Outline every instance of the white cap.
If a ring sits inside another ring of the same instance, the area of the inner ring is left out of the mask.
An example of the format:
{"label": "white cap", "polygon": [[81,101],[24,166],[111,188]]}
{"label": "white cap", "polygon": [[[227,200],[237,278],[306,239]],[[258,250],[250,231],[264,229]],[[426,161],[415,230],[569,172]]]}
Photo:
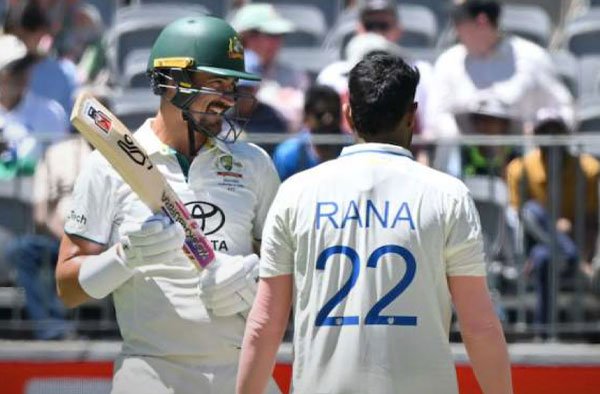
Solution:
{"label": "white cap", "polygon": [[511,120],[512,118],[509,107],[506,103],[497,97],[491,94],[482,92],[478,96],[472,103],[472,105],[469,109],[469,113],[473,114],[489,116],[495,118]]}
{"label": "white cap", "polygon": [[367,55],[373,52],[379,51],[405,58],[406,55],[400,46],[388,40],[384,37],[382,35],[370,32],[357,34],[347,43],[345,50],[345,56],[351,68],[353,67]]}
{"label": "white cap", "polygon": [[24,43],[14,35],[0,35],[0,70],[4,69],[5,67],[14,62],[22,59],[27,56],[27,49]]}
{"label": "white cap", "polygon": [[272,4],[263,3],[247,4],[239,9],[235,14],[231,22],[232,27],[239,33],[252,30],[256,30],[262,33],[276,35],[286,34],[295,31],[295,27],[293,23],[279,14]]}

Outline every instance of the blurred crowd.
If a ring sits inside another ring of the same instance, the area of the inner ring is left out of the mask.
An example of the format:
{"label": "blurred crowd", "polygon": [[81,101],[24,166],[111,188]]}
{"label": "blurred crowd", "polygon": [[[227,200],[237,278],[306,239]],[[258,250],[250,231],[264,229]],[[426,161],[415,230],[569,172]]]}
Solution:
{"label": "blurred crowd", "polygon": [[[7,0],[3,6],[3,24],[0,39],[0,183],[32,178],[29,200],[33,227],[24,234],[11,233],[11,220],[0,220],[3,231],[0,263],[1,283],[16,284],[25,290],[27,317],[34,322],[33,335],[41,340],[71,337],[77,332],[55,294],[51,276],[43,274],[55,261],[71,191],[81,163],[91,149],[67,121],[76,94],[89,89],[134,130],[157,106],[145,71],[150,47],[162,27],[181,16],[210,13],[227,19],[239,34],[245,49],[246,70],[262,75],[261,82],[241,81],[237,89],[258,98],[255,106],[240,105],[239,112],[247,119],[244,138],[259,142],[271,155],[282,180],[334,157],[353,139],[350,125],[344,123],[340,109],[348,99],[348,73],[367,53],[388,52],[409,60],[421,77],[416,96],[418,115],[413,152],[416,160],[466,180],[481,210],[493,288],[500,293],[515,291],[514,280],[524,280],[535,299],[529,321],[542,328],[555,318],[556,306],[549,301],[562,284],[575,283],[586,291],[594,286],[598,217],[598,182],[600,163],[591,148],[587,153],[558,144],[502,143],[508,136],[536,136],[558,141],[585,132],[600,132],[600,17],[594,1],[501,1],[479,0],[431,1],[423,0],[289,1],[257,2],[243,1],[161,1]],[[461,144],[461,137],[488,136],[481,144]],[[596,30],[576,30],[586,20],[596,20]],[[506,321],[513,320],[499,302],[498,312]]]}

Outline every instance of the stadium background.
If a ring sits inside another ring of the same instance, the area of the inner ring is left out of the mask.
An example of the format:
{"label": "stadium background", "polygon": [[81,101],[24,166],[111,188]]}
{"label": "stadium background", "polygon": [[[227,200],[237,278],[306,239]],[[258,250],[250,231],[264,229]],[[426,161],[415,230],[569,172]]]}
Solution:
{"label": "stadium background", "polygon": [[[490,283],[510,344],[516,393],[591,393],[600,391],[600,321],[600,297],[582,277],[565,283],[553,272],[552,318],[542,328],[533,323],[534,293],[530,278],[523,274],[526,257],[518,252],[510,261],[497,252],[489,259]],[[69,319],[75,323],[76,336],[60,341],[33,341],[31,322],[24,309],[24,293],[14,281],[14,272],[0,265],[0,393],[108,393],[111,364],[119,349],[118,332],[110,300],[89,303],[70,312]],[[574,97],[578,129],[576,134],[565,138],[537,138],[530,136],[467,136],[463,138],[432,141],[417,135],[415,142],[430,149],[445,145],[484,146],[567,145],[576,151],[600,155],[600,1],[588,0],[507,1],[500,26],[508,34],[520,35],[547,49],[562,80]],[[159,1],[81,0],[96,7],[101,19],[101,49],[104,67],[88,82],[107,99],[115,113],[133,130],[154,112],[158,99],[151,94],[145,72],[148,49],[163,25],[178,17],[192,13],[228,16],[239,2],[233,0]],[[286,37],[279,58],[284,64],[304,70],[312,81],[324,67],[340,58],[349,28],[342,18],[350,1],[336,0],[271,0],[282,15],[296,22],[298,31]],[[399,0],[399,15],[405,32],[400,43],[411,57],[431,63],[455,40],[448,14],[449,0]],[[30,176],[0,181],[1,225],[17,235],[33,231],[31,212],[32,181]],[[508,235],[498,223],[508,203],[505,184],[491,176],[481,178],[483,186],[475,182],[471,185],[481,211],[483,225],[492,250],[501,249]],[[478,390],[461,344],[458,329],[454,324],[451,337],[462,393],[474,393]],[[270,150],[293,133],[289,131],[280,133],[249,133],[244,137]],[[287,345],[281,352],[277,369],[278,381],[285,388],[289,385],[290,351]],[[318,137],[315,143],[336,144],[348,142],[348,135]],[[56,142],[57,136],[40,134],[39,139],[46,145]],[[1,0],[0,7],[2,13],[18,1]],[[53,275],[49,266],[44,275]]]}

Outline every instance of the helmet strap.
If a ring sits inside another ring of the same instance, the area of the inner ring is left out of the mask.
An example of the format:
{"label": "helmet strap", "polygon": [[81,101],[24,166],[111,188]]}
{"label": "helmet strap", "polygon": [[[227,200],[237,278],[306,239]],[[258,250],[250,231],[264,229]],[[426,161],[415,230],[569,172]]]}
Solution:
{"label": "helmet strap", "polygon": [[190,161],[194,156],[195,154],[195,136],[194,123],[191,117],[188,112],[183,111],[182,115],[187,124],[188,136],[188,140],[189,146],[188,145]]}

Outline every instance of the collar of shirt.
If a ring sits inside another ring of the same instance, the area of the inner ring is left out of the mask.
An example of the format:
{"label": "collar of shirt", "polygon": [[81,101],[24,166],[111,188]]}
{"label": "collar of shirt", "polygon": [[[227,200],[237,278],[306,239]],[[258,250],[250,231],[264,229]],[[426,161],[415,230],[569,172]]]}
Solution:
{"label": "collar of shirt", "polygon": [[[136,139],[142,144],[149,156],[156,154],[169,155],[174,153],[174,149],[162,142],[153,131],[151,124],[154,118],[148,118],[135,134]],[[201,149],[199,153],[205,151],[211,151],[213,148],[217,149],[223,153],[232,153],[227,143],[220,141],[215,138],[209,138],[205,144]]]}
{"label": "collar of shirt", "polygon": [[358,154],[370,153],[383,154],[402,156],[413,159],[412,153],[408,150],[400,146],[390,144],[380,143],[360,143],[348,147],[344,147],[340,155],[340,157]]}

